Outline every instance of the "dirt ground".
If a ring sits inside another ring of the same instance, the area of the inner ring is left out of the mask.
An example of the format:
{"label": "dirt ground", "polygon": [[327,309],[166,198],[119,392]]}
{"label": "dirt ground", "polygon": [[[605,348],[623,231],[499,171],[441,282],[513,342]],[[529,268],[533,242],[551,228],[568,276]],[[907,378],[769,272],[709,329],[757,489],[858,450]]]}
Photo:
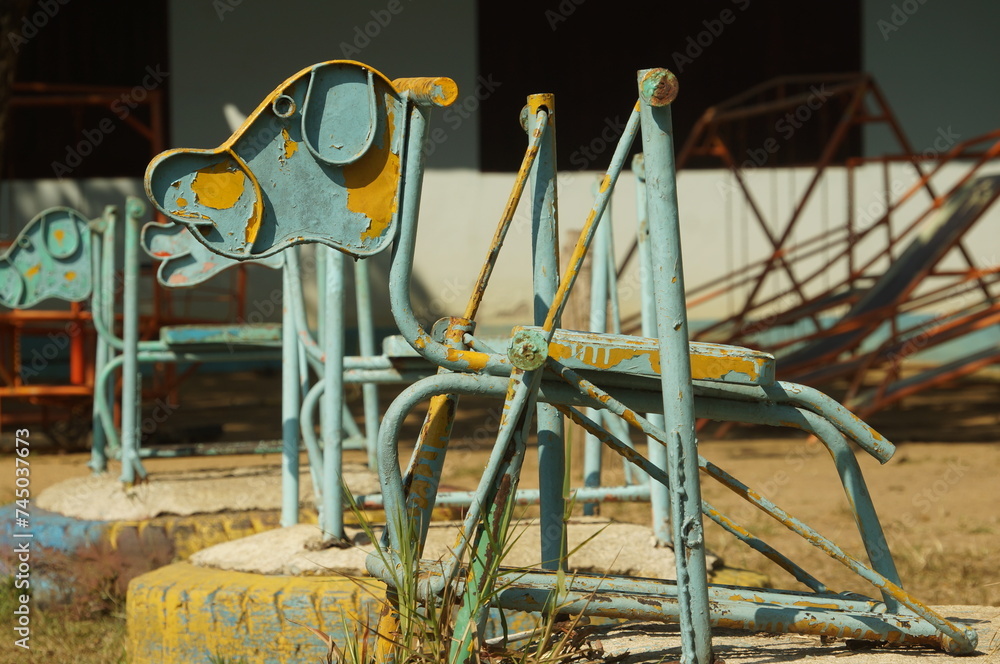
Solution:
{"label": "dirt ground", "polygon": [[[952,387],[911,399],[870,419],[871,423],[898,446],[894,458],[884,466],[860,451],[857,455],[906,588],[930,604],[974,604],[1000,606],[1000,381],[995,374],[982,374]],[[831,460],[822,445],[774,429],[734,429],[725,440],[712,439],[710,432],[700,436],[703,455],[837,542],[852,555],[865,558],[854,522]],[[220,440],[277,439],[280,390],[274,374],[255,374],[238,377],[209,375],[197,378],[198,398],[189,398],[160,423],[147,442],[179,442],[208,436]],[[872,593],[872,589],[822,552],[800,541],[780,524],[747,505],[721,485],[704,480],[704,499],[739,519],[833,589]],[[460,415],[445,470],[444,484],[454,488],[474,488],[485,464],[499,412],[499,403],[466,399],[459,405]],[[65,479],[88,474],[87,454],[43,447],[44,434],[38,434],[31,458],[32,493]],[[775,587],[798,587],[792,577],[714,526],[707,524],[707,545],[729,565],[766,573]],[[150,460],[146,463],[154,482],[157,472],[190,467],[217,467],[279,464],[278,455]],[[14,461],[10,451],[10,430],[0,437],[0,501],[7,502],[13,498]],[[641,504],[606,504],[601,514],[637,524],[649,522],[649,506]],[[622,465],[607,452],[605,483],[622,482]],[[575,434],[571,441],[574,476],[579,477],[582,437]],[[537,468],[530,453],[521,486],[537,486]],[[408,441],[415,436],[422,414],[414,413],[408,422]],[[392,391],[386,391],[382,405],[387,406]],[[351,458],[362,461],[361,453],[348,453]],[[234,384],[247,387],[237,394]]]}

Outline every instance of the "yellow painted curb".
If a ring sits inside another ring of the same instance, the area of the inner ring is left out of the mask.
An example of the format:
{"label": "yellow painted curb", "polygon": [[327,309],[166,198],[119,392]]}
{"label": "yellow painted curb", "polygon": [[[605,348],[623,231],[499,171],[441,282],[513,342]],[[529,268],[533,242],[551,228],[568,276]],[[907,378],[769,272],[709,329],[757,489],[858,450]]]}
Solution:
{"label": "yellow painted curb", "polygon": [[[112,549],[118,551],[138,546],[142,549],[166,548],[175,560],[185,560],[196,552],[217,544],[245,537],[280,527],[280,514],[276,511],[255,511],[251,512],[230,512],[184,516],[163,516],[148,520],[110,522],[105,536]],[[304,512],[299,516],[302,523],[316,523],[316,512]]]}
{"label": "yellow painted curb", "polygon": [[269,576],[204,568],[181,562],[166,566],[133,579],[129,586],[126,608],[128,663],[133,664],[192,664],[232,660],[271,664],[324,661],[325,648],[318,638],[297,623],[320,629],[342,644],[345,628],[352,631],[367,615],[371,625],[375,625],[383,585],[371,579],[354,580],[343,577],[305,577]]}

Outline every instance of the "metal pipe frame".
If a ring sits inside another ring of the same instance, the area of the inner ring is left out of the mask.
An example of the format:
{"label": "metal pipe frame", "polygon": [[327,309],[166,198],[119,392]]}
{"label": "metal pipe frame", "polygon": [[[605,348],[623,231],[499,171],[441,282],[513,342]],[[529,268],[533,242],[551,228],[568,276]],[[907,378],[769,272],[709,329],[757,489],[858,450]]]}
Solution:
{"label": "metal pipe frame", "polygon": [[[502,534],[506,516],[502,509],[498,512],[499,498],[516,488],[519,458],[523,452],[523,441],[517,433],[523,431],[524,421],[521,415],[529,405],[534,387],[544,396],[546,387],[532,366],[510,372],[511,379],[503,382],[503,374],[508,373],[502,360],[484,353],[461,351],[448,356],[441,344],[429,351],[434,342],[411,317],[407,290],[409,266],[412,262],[412,243],[414,238],[418,195],[411,193],[404,205],[404,220],[398,244],[394,248],[393,272],[396,277],[393,293],[396,297],[393,308],[404,334],[418,351],[430,360],[453,371],[463,370],[467,373],[445,373],[425,379],[411,386],[389,407],[380,432],[379,466],[385,508],[389,516],[384,540],[385,550],[369,558],[369,571],[392,584],[392,574],[387,574],[386,561],[392,561],[395,553],[408,547],[404,542],[411,535],[400,530],[400,524],[417,516],[403,489],[404,481],[399,471],[397,449],[398,427],[409,408],[407,402],[439,394],[482,393],[487,390],[486,381],[494,382],[493,391],[498,393],[502,385],[507,402],[507,416],[502,423],[499,437],[472,503],[463,530],[463,535],[452,552],[452,560],[442,571],[439,564],[435,572],[448,582],[457,579],[458,563],[473,538],[478,543],[471,564],[472,575],[466,580],[463,592],[463,605],[456,628],[456,645],[451,654],[461,662],[470,654],[472,622],[478,622],[472,608],[485,591],[482,583],[491,574],[489,552],[482,549],[484,529],[491,532],[489,540],[495,543]],[[802,417],[816,420],[813,427],[825,439],[836,439],[841,431],[855,439],[867,450],[883,460],[891,455],[892,447],[872,430],[826,397],[801,386],[778,383],[773,386],[755,387],[712,384],[706,389],[734,397],[732,408],[752,408],[765,404],[773,404],[776,399],[802,404],[803,410],[812,407],[823,413],[819,419],[812,411]],[[838,448],[830,447],[848,495],[859,500],[856,517],[875,565],[883,569],[884,574],[860,567],[834,545],[770,504],[759,503],[758,507],[782,519],[796,524],[797,531],[815,543],[819,541],[826,550],[890,595],[890,601],[901,601],[909,607],[913,601],[894,581],[895,573],[890,561],[886,567],[884,541],[880,528],[867,529],[867,525],[874,517],[874,511],[866,512],[863,483],[858,483],[859,477],[843,467],[847,459]],[[686,656],[692,661],[709,662],[711,657],[707,584],[692,580],[690,567],[681,577],[676,598],[677,616],[682,621]],[[681,477],[681,482],[665,482],[686,505],[691,505],[690,493],[675,491],[679,484],[694,488],[696,498],[701,493],[697,477],[699,468],[703,467],[709,474],[737,490],[742,487],[709,464],[700,464],[693,442],[693,400],[696,391],[707,388],[689,382],[687,392],[691,405],[686,415],[675,416],[672,421],[689,423],[689,435],[675,424],[670,432],[658,432],[646,422],[643,430],[664,443],[671,441],[667,451],[684,447],[682,436],[690,435],[689,453],[673,460],[669,468]],[[697,515],[674,506],[674,536],[680,550],[686,547],[695,551],[703,544],[699,526],[702,508],[700,498],[695,502]],[[556,316],[575,275],[575,271],[593,236],[593,223],[584,230],[565,281],[561,283],[543,329],[551,330]],[[641,90],[647,103],[656,99],[669,84],[663,71],[644,71],[646,86]],[[649,103],[648,120],[651,126],[645,139],[652,142],[658,135],[669,148],[669,129],[663,130],[665,120],[655,118],[666,105],[655,106]],[[511,360],[522,359],[537,352],[537,340],[516,339],[509,354]],[[655,191],[663,191],[655,196],[661,200],[674,202],[674,209],[656,213],[661,218],[676,214],[675,194],[671,183],[661,183]],[[682,300],[680,312],[661,313],[659,318],[666,320],[681,320],[677,330],[684,330]],[[663,471],[647,462],[642,469],[665,480]],[[961,642],[960,648],[968,647],[968,634],[955,629],[954,636]],[[419,126],[425,124],[427,118],[415,109],[411,116]],[[814,588],[825,588],[809,577],[798,575]],[[646,157],[658,150],[662,156],[666,151],[663,147],[646,148]],[[628,411],[629,421],[635,423],[643,420],[633,411]],[[668,410],[674,406],[674,399],[665,399],[660,406]],[[683,372],[672,369],[661,372],[690,376],[690,369]],[[619,451],[624,454],[638,455],[622,443]],[[741,534],[736,523],[727,522],[730,532]],[[422,130],[410,134],[411,144],[421,137]],[[684,349],[683,360],[687,360],[686,337],[680,347]],[[612,400],[601,394],[601,400],[607,407]],[[483,512],[488,514],[484,525],[478,525]],[[606,202],[599,199],[594,210],[601,209]],[[938,629],[949,630],[949,626],[939,621]],[[578,383],[577,391],[583,395],[588,392]],[[661,348],[661,357],[666,357],[670,348]],[[416,454],[410,464],[411,469],[419,462]],[[922,617],[928,610],[917,602]],[[425,512],[434,505],[425,503],[422,507]],[[672,243],[661,236],[660,245]],[[660,394],[675,393],[661,387]],[[931,612],[928,616],[934,622],[939,618]],[[875,638],[886,638],[886,633],[879,632]],[[413,179],[407,178],[407,187],[412,187]],[[704,563],[698,574],[704,578]],[[588,390],[595,398],[599,390]],[[597,425],[591,422],[591,430],[598,430]],[[673,262],[679,268],[679,255]],[[672,169],[668,165],[665,170],[672,175]],[[694,461],[694,473],[688,469]],[[438,362],[444,355],[447,362]],[[414,163],[408,162],[407,167],[412,168]],[[775,552],[764,549],[775,557]],[[397,557],[395,566],[401,564]],[[754,538],[744,535],[745,540]]]}
{"label": "metal pipe frame", "polygon": [[[861,534],[872,568],[847,555],[832,542],[699,456],[700,470],[742,495],[753,496],[752,503],[798,533],[880,589],[885,596],[883,603],[865,599],[863,612],[891,617],[900,604],[908,608],[903,617],[889,621],[894,631],[900,621],[919,616],[945,634],[935,643],[938,647],[971,650],[975,645],[974,635],[952,624],[902,590],[887,545],[856,460],[841,432],[823,417],[804,408],[771,403],[756,403],[716,397],[697,397],[696,415],[724,421],[738,421],[797,428],[815,434],[830,452]],[[381,502],[369,496],[358,496],[359,504],[384,507],[391,515],[405,502],[395,443],[404,419],[417,404],[439,393],[489,395],[499,398],[508,393],[507,381],[501,377],[461,374],[444,374],[423,379],[406,390],[389,406],[380,435],[383,469],[389,469],[390,457],[394,457],[396,472],[379,474],[384,489]],[[600,436],[603,441],[660,483],[669,483],[666,474],[594,422],[587,419],[575,408],[609,402],[605,395],[588,397],[583,391],[548,379],[540,384],[539,401],[572,406],[570,416]],[[815,602],[815,612],[836,603],[827,600],[844,596],[831,594],[825,585],[704,500],[700,510],[748,545],[772,559],[814,592],[828,596],[789,594],[800,601]],[[387,519],[388,549],[368,557],[369,572],[391,584],[384,562],[396,560],[394,551],[399,551],[406,533],[399,530],[398,520]],[[447,580],[462,584],[455,576],[465,545],[464,539],[453,549],[451,563],[436,563],[426,586],[427,598],[440,592]],[[614,395],[630,405],[630,413],[657,407],[660,396],[657,390],[618,389]],[[910,638],[926,631],[928,625],[923,625],[900,638],[882,630],[852,637],[879,640],[904,638],[904,642],[931,643],[927,640],[914,641]],[[620,609],[598,600],[587,614],[621,616]],[[645,432],[662,444],[668,436],[637,417]],[[446,498],[438,504],[456,504],[468,495],[474,502],[482,497],[482,491]],[[535,492],[526,492],[515,499],[523,504],[535,499]],[[745,629],[767,628],[765,620],[759,623],[743,622]],[[789,630],[807,633],[826,633],[819,629],[809,632],[801,625]],[[856,603],[848,603],[835,610],[858,610]],[[504,600],[502,592],[497,605],[506,608],[516,608]],[[713,625],[719,623],[713,600]],[[677,613],[652,619],[678,618]],[[497,473],[491,463],[486,474]]]}

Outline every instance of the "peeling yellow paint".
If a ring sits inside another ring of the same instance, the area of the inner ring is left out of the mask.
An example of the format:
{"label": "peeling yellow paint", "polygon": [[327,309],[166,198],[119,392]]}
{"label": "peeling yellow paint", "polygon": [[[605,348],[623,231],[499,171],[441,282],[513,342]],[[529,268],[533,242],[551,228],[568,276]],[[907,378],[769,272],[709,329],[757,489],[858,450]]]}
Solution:
{"label": "peeling yellow paint", "polygon": [[298,143],[290,138],[290,136],[286,128],[282,128],[281,133],[284,140],[284,159],[286,160],[292,157],[298,151]]}
{"label": "peeling yellow paint", "polygon": [[76,272],[72,271],[67,271],[64,276],[67,281],[74,281],[77,275]]}
{"label": "peeling yellow paint", "polygon": [[[558,361],[571,357],[590,367],[601,370],[612,370],[628,360],[642,358],[648,361],[651,370],[658,375],[661,371],[659,349],[639,346],[612,347],[594,344],[569,342],[563,343],[557,340],[549,345],[549,356]],[[722,357],[694,352],[690,356],[692,378],[696,380],[711,380],[724,378],[731,372],[745,375],[749,381],[757,381],[760,377],[760,366],[753,359],[729,356]]]}
{"label": "peeling yellow paint", "polygon": [[759,379],[759,372],[757,364],[749,359],[738,357],[718,357],[696,354],[690,356],[691,362],[692,378],[696,380],[708,380],[722,378],[732,372],[743,374],[750,380],[755,381]]}
{"label": "peeling yellow paint", "polygon": [[65,235],[64,231],[60,229],[53,230],[53,235],[56,241],[61,244],[63,242]]}
{"label": "peeling yellow paint", "polygon": [[171,210],[170,214],[185,218],[210,220],[210,218],[203,214],[195,212],[183,210]]}
{"label": "peeling yellow paint", "polygon": [[246,179],[243,173],[232,166],[231,162],[222,161],[198,171],[191,184],[191,190],[195,193],[197,202],[207,207],[220,210],[230,209],[237,203],[244,191]]}
{"label": "peeling yellow paint", "polygon": [[361,233],[361,240],[376,240],[384,234],[389,225],[397,207],[396,195],[400,174],[399,157],[390,150],[390,143],[389,127],[394,124],[391,112],[380,149],[373,147],[358,160],[344,167],[343,172],[348,192],[347,206],[349,210],[366,215],[370,221],[368,228]]}
{"label": "peeling yellow paint", "polygon": [[41,264],[37,264],[26,270],[25,275],[26,277],[30,278],[34,276],[39,272],[41,268]]}
{"label": "peeling yellow paint", "polygon": [[552,342],[549,347],[549,356],[557,360],[562,360],[568,357],[574,357],[588,366],[604,370],[611,369],[630,359],[641,357],[647,358],[653,371],[659,375],[660,367],[659,354],[656,350],[640,348],[616,348],[583,344],[563,344],[556,342]]}
{"label": "peeling yellow paint", "polygon": [[177,205],[181,207],[185,207],[188,203],[186,199],[182,197],[178,197],[176,200]]}

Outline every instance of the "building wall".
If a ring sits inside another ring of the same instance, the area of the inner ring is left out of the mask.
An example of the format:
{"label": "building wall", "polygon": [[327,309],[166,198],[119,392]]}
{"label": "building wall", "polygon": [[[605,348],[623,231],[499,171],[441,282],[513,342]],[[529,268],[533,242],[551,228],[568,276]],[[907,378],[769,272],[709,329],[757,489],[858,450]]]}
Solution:
{"label": "building wall", "polygon": [[[1000,4],[992,0],[954,0],[950,2],[927,0],[864,0],[862,26],[865,70],[873,74],[899,117],[904,130],[918,151],[932,149],[942,135],[957,134],[964,140],[1000,127],[1000,87],[993,84],[993,69],[1000,61],[1000,42],[995,35],[1000,22]],[[887,132],[872,130],[865,135],[866,151],[869,155],[883,154],[892,144]]]}
{"label": "building wall", "polygon": [[[352,3],[323,0],[286,0],[279,5],[229,0],[169,3],[172,146],[213,147],[229,136],[224,110],[229,105],[246,115],[280,82],[311,62],[348,57],[370,63],[391,77],[446,74],[456,79],[466,97],[477,85],[475,2],[423,3],[401,0]],[[988,0],[945,3],[916,0],[864,0],[865,68],[874,74],[917,149],[935,148],[936,139],[962,140],[999,126],[1000,89],[989,85],[988,64],[997,62],[1000,46],[988,29],[1000,19],[1000,5]],[[463,305],[513,181],[512,174],[478,172],[479,116],[473,111],[458,124],[437,115],[433,126],[447,129],[428,161],[415,272],[415,296],[431,316],[457,313]],[[732,194],[731,175],[723,171],[689,171],[680,175],[680,199],[686,278],[689,288],[767,255],[767,242],[750,220],[746,204]],[[126,191],[142,194],[140,181],[62,181],[5,184],[0,196],[5,220],[17,228],[46,205],[69,204],[96,215],[104,204],[119,202]],[[530,254],[526,211],[520,211],[480,316],[485,324],[499,328],[526,321],[530,310]],[[773,224],[790,216],[794,194],[804,188],[808,175],[803,169],[754,169],[747,176],[759,204]],[[805,211],[795,236],[800,240],[842,223],[847,217],[844,171],[833,168]],[[597,172],[569,171],[560,174],[560,219],[563,246],[571,243],[588,212]],[[614,203],[616,246],[620,258],[627,250],[634,232],[634,181],[626,174]],[[855,212],[863,218],[884,203],[880,169],[872,167],[859,173]],[[995,231],[999,213],[995,210],[975,228],[970,244],[984,263],[1000,263],[1000,236]],[[692,310],[695,319],[724,316],[739,300],[735,295]],[[271,292],[277,283],[275,274],[256,270],[251,278],[251,299]],[[873,131],[866,136],[868,154],[879,154],[891,148],[886,136]],[[625,312],[638,309],[638,290],[632,283],[621,293]],[[385,259],[376,262],[375,276],[383,295]],[[909,182],[912,176],[903,169],[893,169],[890,180]],[[392,324],[384,298],[379,307],[382,325]],[[778,276],[766,289],[777,292],[787,285]],[[822,262],[829,254],[819,254],[813,262]]]}

